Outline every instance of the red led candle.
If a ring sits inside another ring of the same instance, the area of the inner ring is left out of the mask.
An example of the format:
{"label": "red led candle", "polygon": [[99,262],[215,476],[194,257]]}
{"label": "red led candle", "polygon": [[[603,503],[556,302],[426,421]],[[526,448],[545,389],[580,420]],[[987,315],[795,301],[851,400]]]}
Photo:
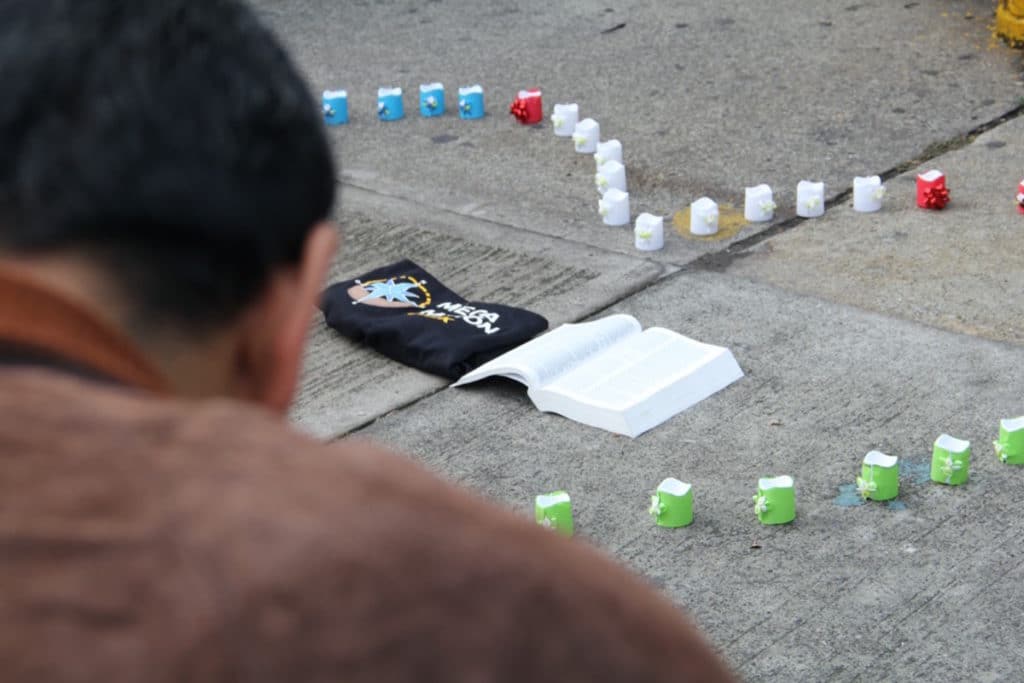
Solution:
{"label": "red led candle", "polygon": [[533,125],[541,122],[543,118],[542,94],[540,89],[521,90],[517,98],[513,101],[510,107],[510,112],[522,125]]}
{"label": "red led candle", "polygon": [[917,176],[917,205],[922,208],[940,210],[944,208],[949,202],[949,192],[946,186],[946,177],[941,171],[931,170]]}

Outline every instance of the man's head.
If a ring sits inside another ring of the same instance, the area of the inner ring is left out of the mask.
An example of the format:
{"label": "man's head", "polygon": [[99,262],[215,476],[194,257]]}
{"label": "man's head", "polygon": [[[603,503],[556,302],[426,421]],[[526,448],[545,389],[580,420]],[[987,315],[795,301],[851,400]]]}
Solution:
{"label": "man's head", "polygon": [[335,197],[334,169],[316,103],[278,42],[246,6],[235,0],[2,0],[0,12],[0,261],[35,275],[92,305],[136,339],[185,394],[225,393],[260,400],[282,410],[291,395],[306,326],[334,245],[334,231],[323,223]]}

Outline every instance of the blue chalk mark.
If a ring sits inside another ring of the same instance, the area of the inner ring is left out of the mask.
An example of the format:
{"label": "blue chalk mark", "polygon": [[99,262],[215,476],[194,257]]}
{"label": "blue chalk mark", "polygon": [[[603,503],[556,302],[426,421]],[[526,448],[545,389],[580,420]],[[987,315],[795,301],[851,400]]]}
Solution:
{"label": "blue chalk mark", "polygon": [[901,501],[897,500],[887,502],[887,508],[892,511],[903,511],[907,510],[907,505]]}
{"label": "blue chalk mark", "polygon": [[855,507],[864,505],[865,501],[857,489],[856,484],[845,484],[838,487],[840,493],[833,501],[834,505],[841,507]]}
{"label": "blue chalk mark", "polygon": [[912,461],[901,457],[899,464],[900,474],[901,478],[909,478],[915,485],[920,485],[928,483],[931,477],[931,464],[930,460],[924,461]]}

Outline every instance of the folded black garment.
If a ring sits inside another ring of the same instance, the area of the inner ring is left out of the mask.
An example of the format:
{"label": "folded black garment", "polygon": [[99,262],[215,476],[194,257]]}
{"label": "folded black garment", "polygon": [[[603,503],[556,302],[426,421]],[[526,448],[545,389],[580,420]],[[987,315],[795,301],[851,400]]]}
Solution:
{"label": "folded black garment", "polygon": [[370,346],[388,357],[413,367],[454,380],[469,371],[527,341],[548,327],[547,319],[530,311],[499,304],[467,301],[453,292],[412,261],[405,260],[368,272],[356,279],[334,284],[324,292],[321,307],[328,325],[350,339]]}

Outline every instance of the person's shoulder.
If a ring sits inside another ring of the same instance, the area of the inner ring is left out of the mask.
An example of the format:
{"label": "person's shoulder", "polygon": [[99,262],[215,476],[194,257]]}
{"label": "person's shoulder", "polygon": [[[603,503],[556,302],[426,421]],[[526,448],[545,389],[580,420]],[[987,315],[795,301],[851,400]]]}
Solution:
{"label": "person's shoulder", "polygon": [[[409,459],[362,440],[326,444],[300,432],[284,418],[258,406],[231,400],[190,400],[161,396],[120,386],[38,369],[4,370],[0,391],[0,443],[17,442],[25,454],[38,462],[33,478],[59,477],[71,461],[99,481],[109,482],[108,490],[144,499],[148,510],[172,509],[186,498],[210,515],[211,523],[237,516],[264,514],[272,502],[285,508],[305,508],[312,515],[317,506],[335,508],[348,506],[345,497],[326,494],[361,488],[365,482],[388,480],[380,486],[427,486],[428,476]],[[225,507],[235,492],[251,497],[252,506]],[[190,496],[185,493],[219,489],[220,495]]]}
{"label": "person's shoulder", "polygon": [[[584,542],[563,539],[520,515],[446,482],[410,458],[364,440],[352,439],[326,444],[298,432],[284,420],[260,409],[230,401],[174,401],[123,391],[62,383],[41,389],[38,384],[0,388],[0,408],[16,403],[1,396],[17,389],[32,396],[9,419],[31,421],[31,408],[50,411],[35,427],[34,447],[52,466],[52,476],[88,492],[91,514],[115,515],[141,540],[130,550],[144,567],[158,563],[158,581],[145,580],[161,606],[159,620],[175,625],[193,624],[186,641],[175,645],[191,652],[185,667],[213,667],[253,681],[337,679],[343,671],[345,680],[519,680],[546,678],[573,680],[679,680],[679,672],[704,674],[682,680],[724,680],[720,665],[680,614],[633,575]],[[96,506],[97,490],[109,492],[111,505]],[[121,575],[133,571],[121,558],[115,569]],[[194,628],[197,613],[209,615],[202,628]]]}

